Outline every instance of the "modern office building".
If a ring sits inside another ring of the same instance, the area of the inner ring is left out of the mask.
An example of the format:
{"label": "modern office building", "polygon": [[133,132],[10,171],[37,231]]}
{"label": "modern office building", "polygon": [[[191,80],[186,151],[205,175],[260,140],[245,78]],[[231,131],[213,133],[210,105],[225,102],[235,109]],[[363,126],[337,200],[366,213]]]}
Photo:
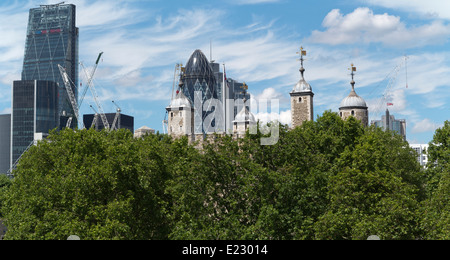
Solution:
{"label": "modern office building", "polygon": [[64,110],[68,115],[73,114],[73,110],[59,70],[58,65],[63,66],[66,70],[70,79],[74,84],[72,88],[76,98],[78,95],[77,91],[78,81],[78,50],[79,30],[76,26],[76,7],[72,4],[56,4],[54,5],[42,5],[38,8],[30,9],[26,41],[22,75],[22,80],[43,80],[57,82],[59,85],[58,94],[60,107],[59,105],[58,116],[62,116]]}
{"label": "modern office building", "polygon": [[[11,125],[11,116],[12,115],[9,114],[5,115],[0,115],[0,174],[6,174],[10,168],[10,157]],[[0,234],[1,236],[1,231]]]}
{"label": "modern office building", "polygon": [[[121,112],[115,121],[117,113],[105,113],[105,115],[109,125],[109,128],[112,129],[113,128],[113,124],[116,120],[116,122],[114,126],[114,129],[127,129],[134,133],[134,117],[123,114],[121,114]],[[83,121],[85,128],[89,129],[93,127],[97,130],[101,130],[105,128],[105,127],[101,118],[100,115],[96,114],[86,114],[84,115],[83,116]],[[93,124],[93,123],[95,119],[95,124]]]}
{"label": "modern office building", "polygon": [[417,159],[421,166],[426,167],[426,165],[428,162],[428,156],[427,154],[429,145],[427,144],[410,144],[410,147],[416,151],[417,155]]}
{"label": "modern office building", "polygon": [[398,119],[398,120],[392,115],[390,115],[390,113],[388,109],[386,109],[386,114],[382,116],[381,120],[373,120],[371,121],[371,125],[376,125],[374,126],[380,127],[384,130],[390,130],[395,132],[399,134],[406,140],[406,120],[402,119]]}
{"label": "modern office building", "polygon": [[52,130],[58,128],[59,117],[57,112],[59,107],[58,102],[58,84],[52,81],[27,80],[25,81],[14,81],[13,85],[12,94],[11,149],[11,158],[10,162],[12,166],[35,140],[35,136],[45,136]]}
{"label": "modern office building", "polygon": [[211,102],[213,99],[218,100],[219,97],[217,81],[213,70],[208,60],[201,50],[196,50],[191,56],[186,64],[185,71],[181,79],[184,86],[182,90],[184,94],[194,106],[195,110],[194,115],[194,134],[207,134],[212,129],[216,129],[216,124],[220,128],[220,124],[223,123],[223,113],[219,113],[215,103]]}
{"label": "modern office building", "polygon": [[[220,127],[226,127],[226,133],[233,133],[233,122],[237,114],[242,111],[243,105],[243,100],[250,100],[250,94],[244,88],[244,84],[226,76],[226,72],[220,71],[220,64],[211,61],[210,65],[213,71],[217,84],[217,88],[218,98],[224,106],[224,117],[226,117],[224,125]],[[224,98],[227,101],[224,105]],[[248,105],[246,109],[250,109]]]}

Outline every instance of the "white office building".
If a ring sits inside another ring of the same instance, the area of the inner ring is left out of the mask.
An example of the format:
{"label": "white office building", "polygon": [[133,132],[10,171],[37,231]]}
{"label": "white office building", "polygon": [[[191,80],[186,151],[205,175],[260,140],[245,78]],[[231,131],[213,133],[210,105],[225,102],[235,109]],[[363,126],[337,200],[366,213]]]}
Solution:
{"label": "white office building", "polygon": [[421,166],[426,167],[426,165],[428,162],[428,157],[427,153],[429,144],[410,144],[410,147],[416,151],[417,153],[417,159]]}

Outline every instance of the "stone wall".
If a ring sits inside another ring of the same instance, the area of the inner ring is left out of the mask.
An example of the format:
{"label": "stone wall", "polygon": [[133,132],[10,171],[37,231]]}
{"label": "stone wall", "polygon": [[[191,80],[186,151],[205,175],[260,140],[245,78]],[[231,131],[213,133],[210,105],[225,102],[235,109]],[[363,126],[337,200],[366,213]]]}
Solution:
{"label": "stone wall", "polygon": [[311,95],[292,95],[291,98],[291,107],[292,127],[294,128],[301,125],[304,121],[312,121],[313,119],[313,99]]}
{"label": "stone wall", "polygon": [[366,127],[368,126],[368,110],[363,108],[349,108],[347,109],[341,109],[340,112],[340,117],[344,120],[346,120],[348,117],[353,116],[357,119],[361,121],[362,125]]}

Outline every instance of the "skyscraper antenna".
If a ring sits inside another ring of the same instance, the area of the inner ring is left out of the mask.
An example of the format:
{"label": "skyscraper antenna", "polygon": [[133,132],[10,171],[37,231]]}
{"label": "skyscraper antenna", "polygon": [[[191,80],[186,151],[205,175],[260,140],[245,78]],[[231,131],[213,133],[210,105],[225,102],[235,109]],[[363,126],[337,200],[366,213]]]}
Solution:
{"label": "skyscraper antenna", "polygon": [[214,61],[212,58],[212,39],[210,39],[210,62],[213,63]]}

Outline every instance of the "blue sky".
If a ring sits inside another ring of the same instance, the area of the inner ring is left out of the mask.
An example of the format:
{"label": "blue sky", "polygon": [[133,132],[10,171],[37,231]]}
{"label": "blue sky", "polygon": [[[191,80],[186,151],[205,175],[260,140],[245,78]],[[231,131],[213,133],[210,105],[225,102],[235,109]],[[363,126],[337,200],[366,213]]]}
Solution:
{"label": "blue sky", "polygon": [[[170,102],[175,64],[185,64],[195,50],[200,49],[210,58],[210,42],[212,42],[212,58],[220,63],[226,63],[227,77],[246,82],[253,97],[257,99],[280,99],[279,121],[290,124],[290,108],[289,93],[300,77],[297,52],[301,45],[307,50],[305,79],[311,84],[314,92],[314,112],[316,117],[326,110],[338,111],[340,101],[349,94],[351,88],[348,68],[353,63],[357,68],[356,91],[369,104],[369,120],[380,119],[386,108],[384,96],[395,105],[388,108],[397,119],[407,119],[407,140],[411,143],[429,143],[436,128],[441,127],[450,114],[450,1],[388,0],[293,0],[163,1],[115,0],[109,1],[75,0],[67,3],[77,4],[77,25],[80,29],[80,59],[88,68],[93,66],[98,54],[103,51],[104,55],[95,75],[95,85],[105,112],[115,112],[114,99],[124,113],[135,117],[135,129],[145,125],[161,132],[166,107]],[[28,10],[41,4],[51,4],[59,1],[7,1],[0,2],[0,113],[11,113],[11,81],[20,79],[23,59]],[[92,113],[88,103],[94,104],[92,98],[87,96],[80,114]],[[267,120],[268,114],[263,111],[253,111],[261,120]],[[401,66],[396,77],[391,77],[396,66]],[[390,78],[396,79],[387,93]],[[85,83],[84,73],[80,72],[80,81]],[[405,55],[409,58],[404,62]]]}

